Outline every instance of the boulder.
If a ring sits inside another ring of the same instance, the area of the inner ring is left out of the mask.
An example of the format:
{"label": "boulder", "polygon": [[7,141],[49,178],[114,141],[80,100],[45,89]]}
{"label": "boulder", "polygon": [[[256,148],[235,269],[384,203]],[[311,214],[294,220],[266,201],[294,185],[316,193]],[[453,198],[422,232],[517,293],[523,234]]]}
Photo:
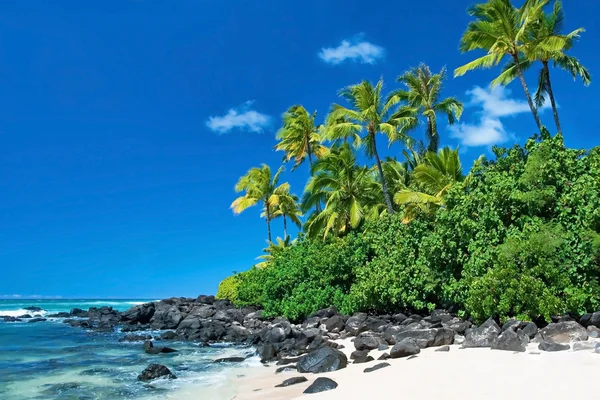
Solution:
{"label": "boulder", "polygon": [[400,324],[408,318],[405,314],[401,313],[397,313],[392,316],[392,321],[397,324]]}
{"label": "boulder", "polygon": [[167,347],[154,347],[153,342],[148,340],[148,341],[144,342],[143,348],[145,353],[150,354],[170,353],[177,352],[177,350]]}
{"label": "boulder", "polygon": [[321,318],[317,316],[313,316],[315,317],[310,317],[303,322],[302,327],[304,329],[318,329],[318,328],[321,324]]}
{"label": "boulder", "polygon": [[269,343],[268,343],[258,347],[258,354],[262,363],[264,363],[272,360],[277,356],[277,351],[274,345]]}
{"label": "boulder", "polygon": [[453,344],[455,332],[453,330],[446,328],[433,328],[431,329],[423,329],[404,331],[397,334],[395,339],[397,343],[407,338],[413,338],[417,344],[421,348],[434,347]]}
{"label": "boulder", "polygon": [[364,357],[362,357],[356,358],[353,363],[356,364],[367,363],[375,360],[374,359],[372,356],[368,355]]}
{"label": "boulder", "polygon": [[519,335],[515,330],[519,328],[510,327],[500,334],[496,340],[492,343],[491,348],[497,350],[501,350],[519,352],[525,352],[528,339],[524,334]]}
{"label": "boulder", "polygon": [[300,377],[295,377],[289,378],[283,381],[281,384],[275,385],[275,387],[285,387],[301,383],[308,381],[307,377],[302,376],[298,376]]}
{"label": "boulder", "polygon": [[549,352],[564,351],[569,350],[570,348],[569,344],[564,344],[547,341],[543,340],[545,341],[540,342],[537,349]]}
{"label": "boulder", "polygon": [[415,339],[411,338],[406,338],[397,342],[392,348],[390,352],[390,357],[394,359],[397,358],[401,358],[421,353],[420,352],[420,348]]}
{"label": "boulder", "polygon": [[446,345],[440,347],[435,350],[437,352],[449,352],[450,350],[450,346]]}
{"label": "boulder", "polygon": [[315,317],[322,318],[330,318],[336,315],[338,315],[338,313],[337,309],[333,306],[332,306],[325,309],[318,310],[318,311],[310,315],[309,318]]}
{"label": "boulder", "polygon": [[525,322],[523,327],[520,328],[520,331],[524,333],[526,335],[531,339],[535,337],[536,336],[538,332],[538,328],[536,324],[532,322]]}
{"label": "boulder", "polygon": [[367,357],[369,353],[369,351],[367,350],[354,350],[350,355],[350,359],[354,360],[354,359]]}
{"label": "boulder", "polygon": [[496,322],[491,318],[490,318],[477,328],[471,328],[466,330],[465,335],[465,340],[463,344],[463,348],[484,347],[491,347],[492,344],[497,338],[502,331]]}
{"label": "boulder", "polygon": [[338,384],[330,378],[323,377],[319,377],[302,393],[309,394],[318,393],[331,390],[337,388]]}
{"label": "boulder", "polygon": [[173,329],[177,328],[180,323],[184,318],[178,306],[170,304],[164,301],[157,303],[155,311],[150,321],[151,327],[154,329]]}
{"label": "boulder", "polygon": [[384,353],[379,356],[377,360],[386,360],[391,358],[389,353]]}
{"label": "boulder", "polygon": [[502,329],[503,332],[509,329],[514,331],[515,332],[518,330],[523,328],[525,324],[524,322],[513,318],[512,318],[508,320],[503,324]]}
{"label": "boulder", "polygon": [[170,379],[176,379],[176,377],[166,366],[159,364],[152,364],[145,369],[144,369],[137,379],[141,381],[149,381],[155,379],[164,377]]}
{"label": "boulder", "polygon": [[29,306],[22,309],[33,312],[40,312],[45,311],[45,310],[39,307],[35,306]]}
{"label": "boulder", "polygon": [[330,332],[337,328],[338,332],[343,330],[345,326],[345,323],[343,317],[339,315],[335,315],[330,317],[324,322],[325,327],[328,332]]}
{"label": "boulder", "polygon": [[298,371],[302,373],[319,373],[335,371],[347,367],[347,358],[345,354],[338,350],[327,346],[325,346],[311,352],[302,358],[297,364]]}
{"label": "boulder", "polygon": [[44,322],[48,320],[46,318],[36,317],[38,318],[33,318],[28,320],[28,323],[31,323]]}
{"label": "boulder", "polygon": [[49,318],[66,318],[70,317],[70,314],[67,312],[58,312],[60,313],[50,314],[46,316]]}
{"label": "boulder", "polygon": [[24,314],[19,316],[16,318],[27,319],[31,318],[33,317],[29,314]]}
{"label": "boulder", "polygon": [[595,350],[597,345],[597,343],[595,342],[591,342],[588,341],[584,342],[574,342],[572,345],[572,351],[576,352],[577,351],[584,351],[589,350],[587,351]]}
{"label": "boulder", "polygon": [[77,317],[88,317],[88,312],[84,310],[78,308],[74,308],[70,310],[70,316]]}
{"label": "boulder", "polygon": [[591,325],[587,327],[588,334],[590,338],[599,338],[600,336],[600,328],[599,328]]}
{"label": "boulder", "polygon": [[105,306],[100,308],[93,307],[88,310],[88,315],[89,323],[92,328],[104,330],[110,330],[119,323],[121,319],[120,314],[118,311],[112,309],[112,307],[107,307]]}
{"label": "boulder", "polygon": [[569,343],[572,341],[586,341],[588,338],[588,334],[585,328],[574,321],[564,321],[562,322],[552,323],[539,330],[539,335],[543,341],[547,341],[557,343]]}
{"label": "boulder", "polygon": [[366,324],[368,316],[364,313],[357,313],[351,317],[346,321],[345,328],[348,333],[352,335],[356,335],[367,330],[367,324]]}
{"label": "boulder", "polygon": [[396,344],[396,335],[407,329],[403,326],[392,326],[387,328],[384,332],[383,337],[386,342],[390,345],[392,345]]}
{"label": "boulder", "polygon": [[125,323],[132,324],[148,324],[152,318],[154,314],[155,310],[155,303],[144,303],[146,304],[137,305],[121,313],[121,321]]}
{"label": "boulder", "polygon": [[211,295],[201,295],[196,298],[195,302],[201,304],[211,305],[214,303],[215,299],[215,297]]}
{"label": "boulder", "polygon": [[178,338],[176,332],[172,331],[168,331],[161,333],[160,338],[162,340],[174,340]]}
{"label": "boulder", "polygon": [[367,373],[373,372],[380,369],[391,366],[389,363],[383,362],[385,363],[380,363],[375,365],[372,367],[367,368],[362,372]]}
{"label": "boulder", "polygon": [[443,327],[450,329],[454,331],[458,334],[463,335],[467,329],[471,328],[472,324],[468,321],[464,321],[457,318],[455,318],[441,325],[445,326]]}
{"label": "boulder", "polygon": [[362,332],[355,338],[354,343],[356,350],[372,350],[377,349],[381,345],[386,342],[380,337],[375,335],[371,332]]}

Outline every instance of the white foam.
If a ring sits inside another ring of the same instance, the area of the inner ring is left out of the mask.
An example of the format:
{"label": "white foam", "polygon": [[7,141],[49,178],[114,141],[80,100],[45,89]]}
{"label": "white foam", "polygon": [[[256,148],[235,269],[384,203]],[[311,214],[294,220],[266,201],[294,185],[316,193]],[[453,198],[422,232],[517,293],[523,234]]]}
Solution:
{"label": "white foam", "polygon": [[15,310],[0,310],[0,317],[8,316],[9,317],[18,317],[27,314],[33,317],[35,315],[39,315],[43,316],[47,314],[49,312],[45,311],[34,311],[23,309],[19,309]]}

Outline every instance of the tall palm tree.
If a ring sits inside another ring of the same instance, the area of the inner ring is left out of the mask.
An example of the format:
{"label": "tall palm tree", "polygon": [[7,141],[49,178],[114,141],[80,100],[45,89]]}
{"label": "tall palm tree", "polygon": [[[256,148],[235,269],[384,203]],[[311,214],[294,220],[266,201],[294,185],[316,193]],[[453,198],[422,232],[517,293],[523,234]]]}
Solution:
{"label": "tall palm tree", "polygon": [[475,21],[470,22],[460,41],[460,52],[466,52],[478,49],[487,50],[487,54],[458,68],[454,72],[454,77],[461,76],[470,71],[480,68],[490,68],[498,65],[505,56],[509,57],[515,65],[516,73],[521,82],[530,108],[538,128],[541,132],[542,126],[537,109],[534,104],[525,80],[519,59],[526,38],[528,26],[536,17],[549,0],[527,0],[521,8],[517,8],[512,5],[510,0],[488,0],[488,2],[475,5],[468,10],[469,15],[476,17]]}
{"label": "tall palm tree", "polygon": [[415,218],[418,213],[432,213],[444,204],[444,197],[450,188],[457,182],[463,181],[464,177],[458,151],[445,147],[436,153],[430,152],[426,153],[425,157],[422,163],[416,166],[413,171],[411,189],[405,189],[400,191],[395,194],[394,199],[396,203],[405,207],[405,216],[404,221],[408,222]]}
{"label": "tall palm tree", "polygon": [[[538,86],[534,99],[537,107],[541,107],[545,103],[546,95],[550,98],[554,119],[558,132],[562,133],[559,117],[554,94],[551,83],[549,64],[552,60],[554,65],[570,73],[575,80],[579,75],[586,86],[591,83],[591,76],[588,70],[580,63],[578,59],[565,53],[570,49],[579,37],[580,33],[584,32],[584,28],[579,28],[565,35],[561,33],[564,21],[564,13],[561,1],[556,1],[551,13],[540,12],[538,17],[531,23],[522,50],[524,55],[520,61],[521,70],[525,70],[531,67],[536,60],[542,64],[538,80]],[[500,84],[506,85],[514,80],[518,76],[515,62],[511,62],[506,65],[502,74],[491,83],[495,85]]]}
{"label": "tall palm tree", "polygon": [[368,168],[356,166],[356,157],[349,144],[345,143],[338,147],[332,148],[330,154],[317,161],[314,166],[314,174],[307,184],[303,198],[303,206],[305,210],[311,208],[317,201],[326,204],[322,212],[314,212],[305,224],[305,228],[308,236],[313,238],[322,232],[324,238],[331,234],[338,236],[343,235],[356,228],[365,220],[379,215],[385,208],[380,187]]}
{"label": "tall palm tree", "polygon": [[271,241],[271,227],[270,223],[273,218],[272,211],[279,204],[280,196],[289,193],[290,187],[288,182],[279,185],[279,178],[284,168],[280,167],[273,177],[270,168],[267,164],[262,164],[261,167],[256,167],[251,169],[243,176],[238,181],[235,187],[235,192],[245,192],[245,194],[234,200],[230,207],[236,215],[249,208],[261,202],[263,207],[261,216],[265,218],[267,224],[268,234],[268,240]]}
{"label": "tall palm tree", "polygon": [[321,138],[319,134],[319,127],[315,125],[316,111],[310,115],[302,105],[294,105],[287,110],[283,115],[283,126],[277,133],[277,138],[280,142],[275,146],[275,150],[286,152],[285,158],[287,162],[293,158],[295,162],[293,170],[303,163],[308,158],[311,169],[314,161],[312,157],[319,158],[327,154],[328,148],[321,143]]}
{"label": "tall palm tree", "polygon": [[429,142],[428,149],[430,151],[436,152],[439,145],[439,135],[437,127],[437,112],[446,113],[449,124],[454,124],[461,116],[464,108],[462,103],[454,97],[450,97],[440,100],[442,85],[446,75],[446,69],[444,68],[437,74],[432,74],[428,66],[424,64],[420,64],[419,66],[411,69],[398,77],[397,81],[403,84],[407,88],[394,91],[390,96],[397,96],[399,101],[407,103],[408,107],[418,111],[427,119],[427,137]]}
{"label": "tall palm tree", "polygon": [[270,216],[273,218],[282,217],[283,219],[284,238],[287,238],[287,221],[288,219],[299,228],[303,225],[300,218],[303,214],[298,203],[298,197],[288,191],[281,191],[278,195],[278,204],[274,206]]}
{"label": "tall palm tree", "polygon": [[[381,78],[374,87],[370,82],[366,81],[342,89],[340,95],[348,101],[351,107],[347,108],[337,104],[333,105],[327,120],[328,130],[327,128],[328,139],[335,140],[346,137],[350,134],[364,132],[359,142],[355,141],[355,146],[364,146],[367,157],[375,159],[387,209],[390,214],[394,213],[384,176],[381,161],[377,149],[376,139],[378,133],[385,134],[390,142],[402,139],[405,126],[414,125],[414,116],[394,113],[393,107],[400,101],[394,97],[390,97],[386,100],[382,97],[383,82]],[[341,123],[336,121],[345,121]]]}

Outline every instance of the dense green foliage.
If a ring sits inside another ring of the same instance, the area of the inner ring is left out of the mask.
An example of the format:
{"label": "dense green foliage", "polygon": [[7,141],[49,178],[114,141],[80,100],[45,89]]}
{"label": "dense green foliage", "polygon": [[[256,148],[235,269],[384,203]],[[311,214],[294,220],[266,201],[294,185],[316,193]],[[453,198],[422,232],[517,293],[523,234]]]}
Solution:
{"label": "dense green foliage", "polygon": [[408,224],[402,222],[402,215],[385,215],[342,238],[333,238],[327,241],[305,239],[277,254],[268,268],[251,270],[237,276],[239,287],[236,301],[240,304],[259,304],[269,314],[298,319],[326,306],[334,305],[344,312],[366,311],[423,310],[439,307],[453,307],[480,321],[492,315],[501,318],[512,316],[531,319],[569,312],[578,314],[598,308],[600,301],[600,147],[587,152],[564,148],[562,136],[530,139],[524,148],[494,149],[498,159],[491,161],[481,159],[475,164],[468,179],[453,186],[445,198],[445,206],[432,215],[423,214]]}
{"label": "dense green foliage", "polygon": [[217,299],[228,299],[235,303],[238,301],[238,290],[240,283],[242,274],[238,274],[227,277],[219,284],[218,290],[216,296]]}

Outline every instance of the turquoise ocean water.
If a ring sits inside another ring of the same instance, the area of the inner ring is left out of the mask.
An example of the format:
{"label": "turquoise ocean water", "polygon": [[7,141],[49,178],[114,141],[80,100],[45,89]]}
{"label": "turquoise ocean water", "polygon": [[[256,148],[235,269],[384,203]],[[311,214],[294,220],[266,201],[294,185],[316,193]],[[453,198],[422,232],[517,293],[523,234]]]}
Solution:
{"label": "turquoise ocean water", "polygon": [[[211,387],[213,394],[215,386],[227,385],[226,378],[232,368],[244,368],[256,361],[251,359],[242,365],[233,366],[212,363],[215,358],[244,354],[251,350],[226,346],[202,347],[194,343],[168,341],[163,344],[176,349],[178,353],[153,355],[143,353],[141,342],[118,342],[126,334],[118,331],[108,333],[88,331],[65,324],[62,319],[49,318],[46,322],[29,323],[26,319],[21,322],[9,323],[0,321],[0,399],[5,400],[57,399],[62,400],[98,400],[178,398],[177,393],[183,388],[195,387],[194,392],[201,396],[203,387]],[[19,316],[26,313],[44,316],[77,308],[86,310],[90,307],[110,306],[121,312],[146,300],[60,300],[0,300],[0,316]],[[148,383],[137,381],[137,375],[148,365],[155,362],[167,365],[179,378],[175,380],[159,380]],[[44,312],[31,312],[24,309],[31,306],[40,307]],[[133,332],[140,334],[160,335],[159,331]]]}

